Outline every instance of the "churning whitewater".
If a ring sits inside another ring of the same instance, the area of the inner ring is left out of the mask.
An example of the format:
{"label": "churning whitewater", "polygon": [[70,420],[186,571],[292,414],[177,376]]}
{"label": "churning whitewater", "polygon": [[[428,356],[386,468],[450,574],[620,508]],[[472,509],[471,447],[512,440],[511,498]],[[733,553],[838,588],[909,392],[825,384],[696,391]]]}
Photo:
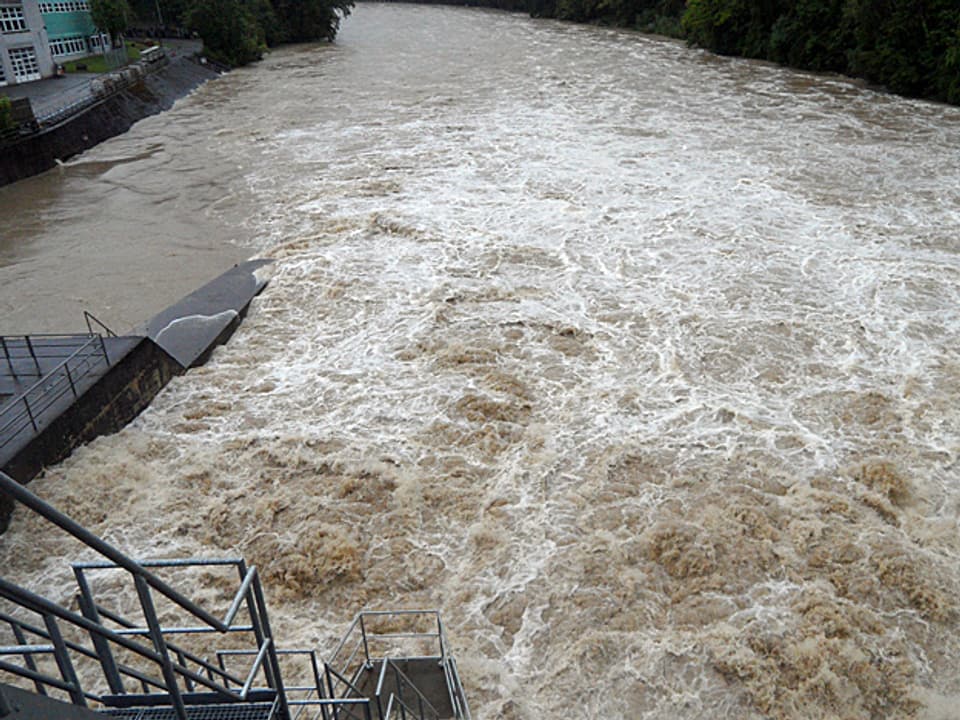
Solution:
{"label": "churning whitewater", "polygon": [[[168,303],[170,289],[148,269],[173,257],[195,285],[218,272],[213,261],[256,252],[275,259],[272,281],[233,340],[209,364],[178,379],[127,429],[81,449],[30,487],[137,557],[243,555],[263,573],[276,636],[285,644],[327,648],[361,607],[440,607],[477,718],[954,718],[959,694],[960,484],[960,109],[879,94],[850,81],[710,55],[661,38],[486,11],[364,3],[345,24],[335,45],[292,47],[210,83],[160,117],[150,119],[30,185],[48,192],[41,212],[0,190],[5,217],[45,235],[40,264],[87,288],[87,305],[135,266],[139,318],[104,317],[135,322]],[[68,602],[70,544],[21,511],[0,543],[3,574]],[[31,281],[23,270],[39,250],[4,249],[5,324],[29,320]],[[101,258],[99,275],[78,279],[49,238],[59,232],[128,248]],[[112,214],[57,212],[108,197]],[[195,213],[198,267],[182,241]],[[199,590],[211,603],[224,601],[215,585]],[[133,218],[163,232],[130,233]]]}

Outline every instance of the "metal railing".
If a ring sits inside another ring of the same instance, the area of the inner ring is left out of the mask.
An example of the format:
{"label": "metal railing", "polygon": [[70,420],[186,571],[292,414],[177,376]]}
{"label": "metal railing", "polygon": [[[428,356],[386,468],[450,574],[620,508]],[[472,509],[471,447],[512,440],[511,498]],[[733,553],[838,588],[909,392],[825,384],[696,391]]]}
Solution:
{"label": "metal railing", "polygon": [[[46,418],[47,413],[63,396],[71,395],[75,400],[82,393],[78,387],[81,381],[100,367],[109,367],[109,356],[102,336],[92,334],[79,348],[48,372],[42,372],[40,360],[44,358],[43,354],[37,354],[37,347],[29,337],[25,338],[28,353],[40,378],[17,397],[10,400],[0,409],[0,450],[10,443],[23,431],[29,427],[38,433]],[[17,358],[11,351],[10,338],[4,338],[1,344],[10,372],[15,376],[14,362]]]}
{"label": "metal railing", "polygon": [[[92,329],[88,333],[13,335],[0,336],[0,351],[5,362],[0,367],[0,376],[17,378],[25,376],[38,377],[43,374],[41,361],[64,357],[67,352],[71,354],[99,337]],[[101,342],[101,348],[106,355],[106,349]],[[88,321],[88,328],[92,327]]]}
{"label": "metal railing", "polygon": [[[170,704],[179,720],[187,720],[187,704],[195,701],[198,690],[223,702],[275,701],[277,717],[287,720],[289,713],[257,569],[238,559],[134,561],[0,472],[0,491],[33,510],[105,557],[109,562],[80,563],[73,566],[78,588],[79,614],[0,577],[0,596],[20,610],[39,616],[42,626],[5,612],[0,619],[9,625],[17,644],[0,648],[0,657],[20,657],[20,664],[0,659],[0,670],[32,682],[37,692],[62,691],[75,705],[87,705],[90,700],[110,708],[147,704]],[[195,568],[234,567],[241,582],[228,611],[220,618],[185,597],[152,571],[161,568]],[[182,645],[180,638],[193,638],[211,633],[252,635],[254,658],[242,676],[223,671],[217,664]],[[123,569],[133,582],[142,618],[139,622],[122,616],[98,603],[88,573]],[[98,665],[109,692],[90,690],[82,687],[75,669],[76,662],[94,660]],[[165,599],[169,609],[184,613],[196,625],[164,625],[158,612],[157,599]],[[52,654],[57,672],[42,669],[36,658]],[[253,685],[261,675],[266,683],[267,694]],[[140,694],[130,694],[129,682],[134,681]],[[250,622],[236,623],[242,611]],[[73,635],[66,639],[61,628],[68,628]],[[117,661],[121,655],[128,663]]]}
{"label": "metal railing", "polygon": [[[381,670],[375,694],[377,700],[381,720],[386,720],[391,717],[391,709],[395,699],[399,714],[405,720],[408,712],[415,718],[419,720],[440,720],[440,714],[433,705],[392,660],[384,659],[381,665]],[[390,694],[385,709],[382,703],[384,685],[389,669],[395,688]],[[417,711],[411,708],[408,700],[417,707]]]}
{"label": "metal railing", "polygon": [[[348,697],[353,693],[360,694],[356,687],[357,679],[364,670],[371,670],[376,662],[382,662],[380,678],[375,693],[381,720],[385,720],[389,713],[383,697],[384,673],[391,667],[401,678],[397,680],[397,690],[409,684],[419,695],[419,691],[390,658],[435,659],[443,670],[454,718],[470,720],[470,715],[454,658],[448,654],[449,645],[439,610],[414,610],[364,611],[356,616],[325,665],[327,688],[331,697]],[[428,720],[438,715],[436,710],[429,702],[424,710],[412,716],[421,720]],[[405,699],[401,694],[396,703],[399,713]],[[409,706],[401,712],[405,719]]]}
{"label": "metal railing", "polygon": [[83,314],[88,330],[89,334],[98,334],[94,329],[94,326],[98,327],[107,337],[116,337],[116,333],[94,315],[88,311],[84,309]]}
{"label": "metal railing", "polygon": [[[42,695],[59,694],[78,706],[98,705],[111,715],[157,704],[172,709],[178,720],[188,720],[188,706],[250,702],[266,709],[271,720],[439,720],[443,716],[404,671],[402,662],[442,665],[454,719],[471,719],[437,610],[366,611],[357,615],[327,663],[321,663],[314,649],[278,649],[273,638],[257,569],[240,559],[133,560],[0,472],[0,490],[103,556],[104,560],[72,564],[78,611],[71,610],[0,577],[0,598],[13,606],[9,612],[0,607],[0,629],[6,625],[11,642],[0,645],[0,671],[20,679]],[[235,573],[238,587],[225,613],[216,614],[191,601],[158,575],[158,571],[193,576],[221,571]],[[137,602],[133,615],[110,606],[125,597],[113,581],[116,572],[133,585]],[[282,662],[300,661],[299,684],[284,685]],[[414,644],[414,653],[400,653],[400,646]],[[225,647],[210,647],[213,639]]]}

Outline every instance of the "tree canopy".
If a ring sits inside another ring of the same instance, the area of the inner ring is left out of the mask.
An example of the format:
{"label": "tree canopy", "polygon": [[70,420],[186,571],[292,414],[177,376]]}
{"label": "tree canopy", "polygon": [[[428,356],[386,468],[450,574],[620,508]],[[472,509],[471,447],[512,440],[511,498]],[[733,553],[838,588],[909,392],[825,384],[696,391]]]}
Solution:
{"label": "tree canopy", "polygon": [[112,46],[117,47],[120,36],[127,28],[132,17],[132,12],[126,0],[90,0],[90,12],[93,23],[101,31],[110,35]]}
{"label": "tree canopy", "polygon": [[[204,42],[205,51],[215,59],[230,65],[240,65],[259,59],[267,48],[286,42],[299,42],[334,39],[339,28],[341,18],[347,16],[353,6],[353,0],[160,0],[159,5],[164,25],[181,27],[197,32]],[[159,23],[155,0],[132,0],[139,22],[150,27]]]}
{"label": "tree canopy", "polygon": [[434,1],[524,11],[534,16],[620,26],[677,37],[719,53],[765,59],[804,69],[838,72],[864,79],[898,93],[960,104],[960,0],[416,0],[427,3]]}

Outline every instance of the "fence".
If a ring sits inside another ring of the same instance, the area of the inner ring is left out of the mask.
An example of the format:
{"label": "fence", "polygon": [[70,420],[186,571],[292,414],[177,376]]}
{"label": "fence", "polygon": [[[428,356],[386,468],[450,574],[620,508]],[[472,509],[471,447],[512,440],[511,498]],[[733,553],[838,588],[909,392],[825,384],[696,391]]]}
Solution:
{"label": "fence", "polygon": [[18,396],[0,408],[0,451],[28,428],[38,433],[47,418],[47,414],[60,399],[69,395],[76,399],[83,392],[80,388],[81,381],[102,367],[109,367],[109,359],[103,337],[96,334],[90,334],[82,345],[50,371],[43,371],[41,360],[62,356],[63,348],[75,347],[78,336],[66,336],[48,335],[44,336],[0,337],[0,348],[3,352],[9,372],[0,374],[17,377],[16,364],[18,360],[31,359],[36,372],[23,374],[39,376],[38,380]]}
{"label": "fence", "polygon": [[145,76],[169,64],[169,59],[164,55],[159,58],[153,57],[148,61],[136,63],[121,71],[115,71],[95,79],[89,83],[36,102],[33,106],[34,122],[4,131],[0,135],[0,146],[39,134],[45,130],[60,123],[90,107],[119,93],[142,81]]}

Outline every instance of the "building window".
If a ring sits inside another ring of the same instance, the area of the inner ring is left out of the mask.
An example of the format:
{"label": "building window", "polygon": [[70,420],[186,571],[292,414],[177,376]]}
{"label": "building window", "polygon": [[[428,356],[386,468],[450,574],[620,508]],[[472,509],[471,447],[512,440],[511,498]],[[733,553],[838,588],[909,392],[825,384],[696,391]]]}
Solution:
{"label": "building window", "polygon": [[9,50],[9,55],[15,78],[19,82],[25,82],[42,79],[39,68],[35,51],[33,47],[25,48],[13,48]]}
{"label": "building window", "polygon": [[71,0],[67,2],[43,2],[39,3],[40,12],[43,14],[75,12],[85,12],[89,11],[89,4],[87,0]]}
{"label": "building window", "polygon": [[0,30],[4,33],[21,32],[27,29],[26,23],[21,6],[0,6]]}
{"label": "building window", "polygon": [[87,49],[86,42],[82,36],[74,36],[76,37],[62,38],[50,42],[50,47],[51,53],[54,57],[86,53]]}
{"label": "building window", "polygon": [[0,86],[4,86],[7,84],[6,80],[3,65],[1,60],[0,63]]}

